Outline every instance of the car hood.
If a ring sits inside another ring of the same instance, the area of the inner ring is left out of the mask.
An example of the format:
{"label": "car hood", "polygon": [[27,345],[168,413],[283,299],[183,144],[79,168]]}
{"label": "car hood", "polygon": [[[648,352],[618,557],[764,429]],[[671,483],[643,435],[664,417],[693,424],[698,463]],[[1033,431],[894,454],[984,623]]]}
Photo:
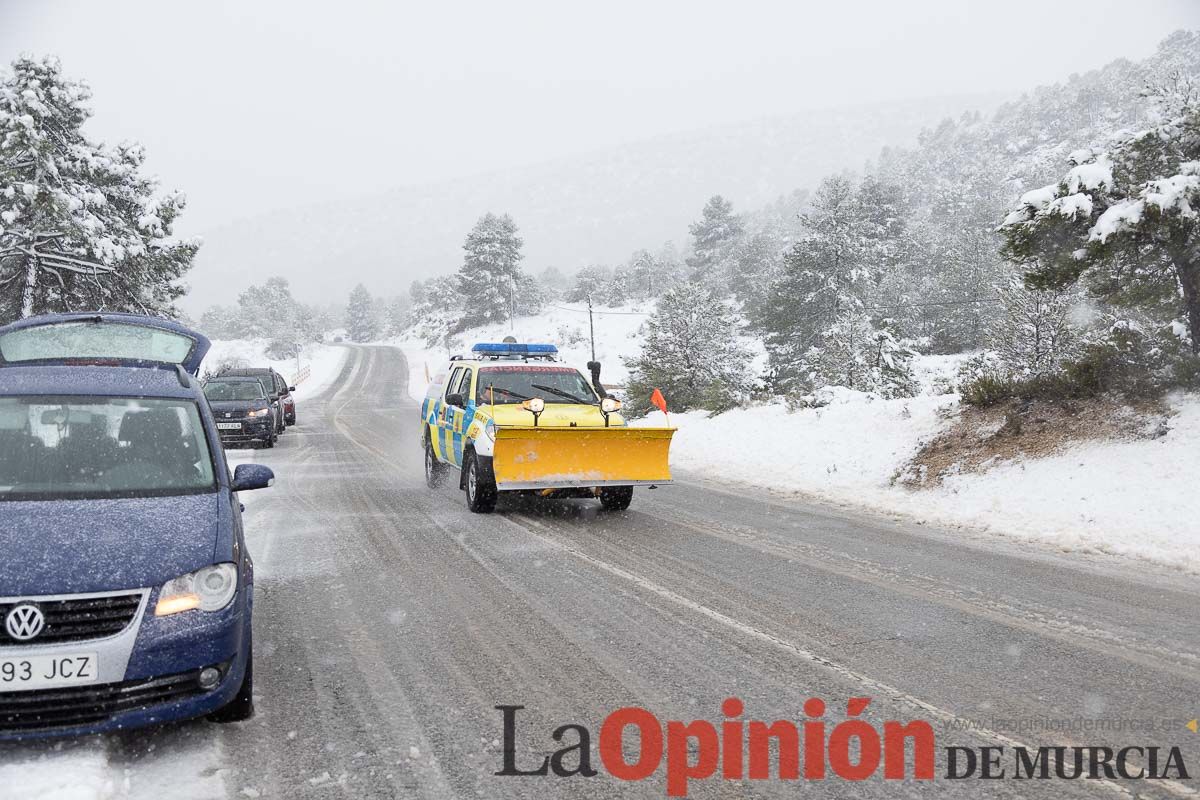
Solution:
{"label": "car hood", "polygon": [[25,596],[158,587],[173,578],[213,562],[219,530],[218,515],[226,513],[219,501],[219,491],[207,494],[155,498],[31,501],[0,501],[0,596]]}
{"label": "car hood", "polygon": [[[604,415],[597,405],[547,403],[538,420],[539,426],[550,427],[605,427]],[[485,403],[477,407],[483,415],[492,417],[497,425],[509,427],[531,427],[534,421],[533,415],[518,404],[497,404],[493,407]],[[624,424],[624,418],[618,413],[612,413],[610,417],[610,425],[619,426]]]}

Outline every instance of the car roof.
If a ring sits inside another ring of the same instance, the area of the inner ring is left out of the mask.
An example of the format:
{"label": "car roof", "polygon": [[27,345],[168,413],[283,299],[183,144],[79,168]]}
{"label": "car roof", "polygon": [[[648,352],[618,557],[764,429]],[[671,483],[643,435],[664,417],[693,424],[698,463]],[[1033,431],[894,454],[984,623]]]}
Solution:
{"label": "car roof", "polygon": [[262,384],[257,375],[234,375],[223,373],[209,377],[205,380],[205,384],[219,382],[235,382]]}
{"label": "car roof", "polygon": [[199,385],[189,378],[186,387],[181,381],[180,373],[173,369],[115,366],[72,366],[40,365],[27,367],[9,366],[0,369],[0,396],[60,395],[101,396],[130,396],[197,399],[201,395]]}
{"label": "car roof", "polygon": [[229,376],[238,377],[246,377],[271,374],[275,372],[273,368],[267,367],[262,367],[258,368],[239,368],[223,370],[218,373],[217,377]]}

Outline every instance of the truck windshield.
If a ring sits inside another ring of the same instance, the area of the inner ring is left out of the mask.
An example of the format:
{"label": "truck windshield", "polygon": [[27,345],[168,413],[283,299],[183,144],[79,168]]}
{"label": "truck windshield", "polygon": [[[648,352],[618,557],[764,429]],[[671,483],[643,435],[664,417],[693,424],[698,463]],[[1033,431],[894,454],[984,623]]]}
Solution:
{"label": "truck windshield", "polygon": [[196,403],[186,400],[108,397],[18,397],[0,397],[0,500],[30,500],[139,497],[192,494],[216,491],[213,462]]}
{"label": "truck windshield", "polygon": [[598,402],[595,392],[585,378],[575,369],[567,367],[530,365],[508,365],[481,368],[476,383],[476,404],[485,404],[493,401],[498,404],[515,403],[534,397],[543,398],[546,403],[576,404],[594,404]]}
{"label": "truck windshield", "polygon": [[205,385],[204,392],[209,401],[247,401],[266,398],[261,384],[256,380],[245,380],[243,381],[214,381]]}

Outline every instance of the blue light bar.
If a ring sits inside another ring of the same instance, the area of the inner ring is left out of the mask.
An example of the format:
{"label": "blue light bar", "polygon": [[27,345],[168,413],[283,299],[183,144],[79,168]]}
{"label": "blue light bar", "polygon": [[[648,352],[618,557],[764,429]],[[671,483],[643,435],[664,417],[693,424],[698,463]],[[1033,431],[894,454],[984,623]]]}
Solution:
{"label": "blue light bar", "polygon": [[556,346],[549,344],[500,343],[477,343],[472,348],[472,352],[490,356],[510,355],[515,356],[552,356],[558,353]]}

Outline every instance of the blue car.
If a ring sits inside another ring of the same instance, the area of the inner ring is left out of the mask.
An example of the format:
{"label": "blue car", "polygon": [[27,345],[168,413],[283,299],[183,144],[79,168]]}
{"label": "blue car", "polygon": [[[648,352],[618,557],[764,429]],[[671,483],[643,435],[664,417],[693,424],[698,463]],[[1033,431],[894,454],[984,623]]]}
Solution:
{"label": "blue car", "polygon": [[208,715],[218,721],[242,720],[253,714],[252,623],[253,564],[244,541],[238,492],[270,486],[274,476],[264,465],[243,464],[230,473],[211,409],[195,377],[210,343],[201,335],[171,321],[125,314],[101,313],[37,316],[0,329],[0,740],[95,733]]}

